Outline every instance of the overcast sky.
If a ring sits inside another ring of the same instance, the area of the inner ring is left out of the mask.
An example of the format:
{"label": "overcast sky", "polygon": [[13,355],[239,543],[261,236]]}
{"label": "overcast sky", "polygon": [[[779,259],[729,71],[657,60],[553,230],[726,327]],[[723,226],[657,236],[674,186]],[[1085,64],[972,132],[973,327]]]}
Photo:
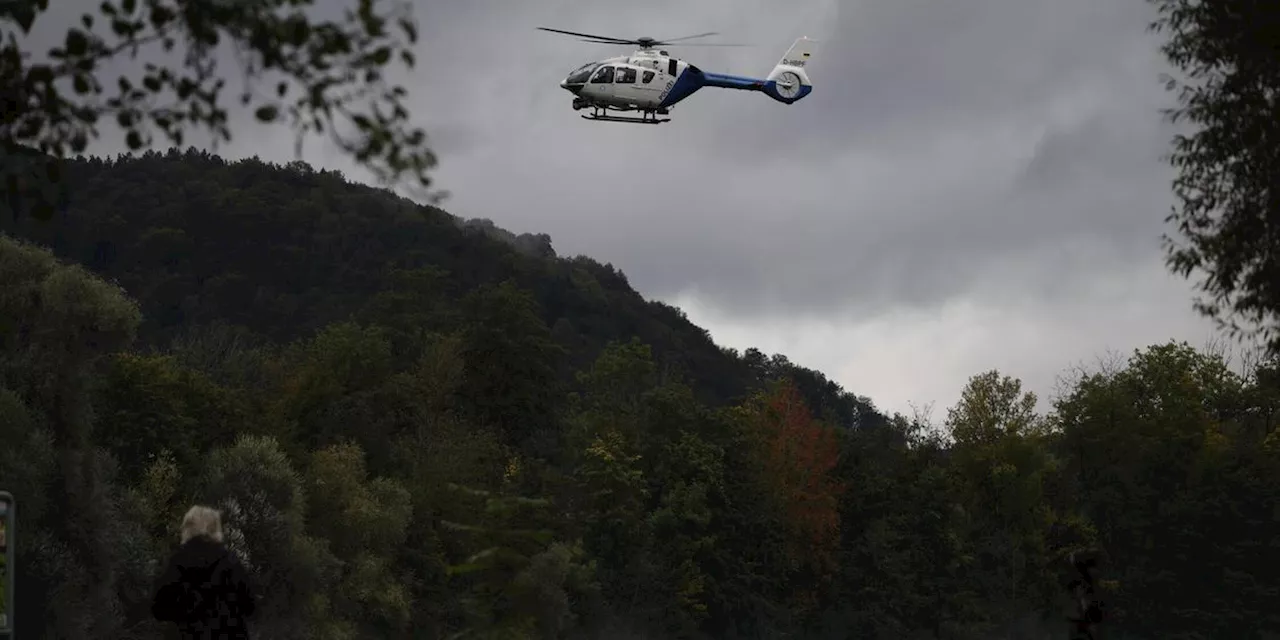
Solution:
{"label": "overcast sky", "polygon": [[[1056,376],[1073,364],[1175,338],[1201,345],[1213,336],[1212,325],[1191,310],[1192,285],[1166,274],[1158,241],[1170,206],[1169,130],[1157,110],[1172,103],[1158,76],[1165,68],[1155,37],[1145,30],[1153,9],[1143,0],[654,0],[641,3],[621,0],[428,0],[417,6],[423,37],[419,68],[408,83],[441,160],[436,183],[453,194],[444,207],[459,216],[489,218],[514,232],[547,232],[561,255],[585,254],[620,267],[643,294],[680,305],[721,344],[781,353],[827,374],[890,413],[930,402],[941,419],[970,375],[993,368],[1017,377],[1043,397],[1051,394]],[[808,69],[816,87],[808,98],[788,107],[759,94],[707,88],[672,109],[673,122],[656,127],[586,122],[570,109],[571,96],[556,85],[569,71],[588,61],[630,51],[534,30],[538,25],[622,37],[672,37],[717,30],[716,41],[752,43],[744,48],[669,47],[707,70],[763,76],[801,34],[822,41]],[[245,129],[225,155],[291,160],[288,134]],[[348,170],[351,164],[313,143],[304,157],[313,164]]]}

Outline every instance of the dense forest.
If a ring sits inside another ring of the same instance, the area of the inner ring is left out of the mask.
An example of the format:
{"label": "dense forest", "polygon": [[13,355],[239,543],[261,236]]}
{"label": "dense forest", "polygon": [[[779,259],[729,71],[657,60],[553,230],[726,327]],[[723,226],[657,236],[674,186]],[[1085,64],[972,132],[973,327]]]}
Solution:
{"label": "dense forest", "polygon": [[1036,398],[999,371],[976,372],[940,425],[877,411],[871,401],[782,356],[721,348],[674,307],[642,298],[616,268],[585,257],[559,258],[545,236],[518,236],[304,165],[224,160],[205,151],[172,151],[70,162],[65,200],[51,221],[9,207],[0,220],[0,483],[20,501],[16,616],[19,638],[159,638],[166,631],[149,614],[152,579],[177,542],[176,523],[193,502],[216,505],[263,598],[254,625],[261,638],[1067,638],[1079,607],[1071,588],[1081,562],[1094,562],[1110,639],[1276,638],[1280,550],[1280,365],[1270,360],[1232,368],[1222,354],[1177,343],[1144,346],[1113,366],[1078,372],[1047,415],[1036,413]]}

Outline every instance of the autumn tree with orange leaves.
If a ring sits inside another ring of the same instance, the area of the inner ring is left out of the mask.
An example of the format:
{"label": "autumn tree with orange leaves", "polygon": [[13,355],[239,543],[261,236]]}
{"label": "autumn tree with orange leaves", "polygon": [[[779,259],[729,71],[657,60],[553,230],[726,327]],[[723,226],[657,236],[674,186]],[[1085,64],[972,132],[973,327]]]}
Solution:
{"label": "autumn tree with orange leaves", "polygon": [[810,574],[815,579],[814,586],[825,582],[835,575],[840,526],[839,499],[845,488],[836,475],[839,452],[839,436],[834,428],[815,419],[795,385],[789,380],[777,382],[769,393],[755,396],[745,407],[747,425],[755,444],[763,482],[770,494],[775,498],[787,525],[788,537],[787,553],[789,564],[797,571]]}

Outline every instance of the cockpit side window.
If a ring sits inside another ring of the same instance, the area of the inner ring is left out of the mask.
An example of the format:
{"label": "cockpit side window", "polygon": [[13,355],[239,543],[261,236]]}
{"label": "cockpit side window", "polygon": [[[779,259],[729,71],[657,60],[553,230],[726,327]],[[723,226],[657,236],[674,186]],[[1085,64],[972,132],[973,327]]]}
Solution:
{"label": "cockpit side window", "polygon": [[603,66],[595,73],[590,82],[595,84],[610,83],[614,82],[614,68],[611,66]]}
{"label": "cockpit side window", "polygon": [[642,83],[648,84],[654,79],[655,75],[655,71],[644,71],[642,77]]}
{"label": "cockpit side window", "polygon": [[637,77],[637,72],[634,68],[626,67],[619,67],[617,71],[616,83],[625,84],[635,84]]}

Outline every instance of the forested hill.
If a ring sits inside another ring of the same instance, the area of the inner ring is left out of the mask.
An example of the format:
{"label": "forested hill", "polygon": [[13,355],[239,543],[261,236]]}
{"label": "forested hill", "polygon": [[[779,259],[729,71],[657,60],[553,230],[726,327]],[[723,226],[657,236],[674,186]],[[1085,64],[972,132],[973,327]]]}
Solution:
{"label": "forested hill", "polygon": [[0,230],[50,248],[59,256],[120,284],[140,305],[143,318],[138,337],[142,345],[164,349],[179,341],[235,336],[237,340],[283,342],[307,338],[324,327],[343,321],[380,325],[392,332],[396,354],[417,354],[415,332],[447,331],[477,319],[464,315],[485,310],[463,302],[485,295],[533,295],[535,312],[565,353],[552,359],[565,382],[595,359],[607,342],[637,339],[650,346],[663,375],[687,380],[702,402],[718,406],[738,401],[763,381],[783,376],[793,379],[814,412],[841,426],[884,424],[869,400],[848,393],[820,373],[750,349],[744,354],[720,347],[677,308],[641,297],[618,269],[586,257],[558,258],[545,235],[514,235],[485,220],[463,221],[440,209],[416,204],[386,191],[350,182],[336,171],[318,171],[299,161],[282,166],[255,160],[229,161],[204,151],[192,149],[73,161],[67,172],[69,199],[53,222],[12,215],[0,216]]}
{"label": "forested hill", "polygon": [[[644,301],[616,270],[584,258],[558,259],[537,236],[518,237],[297,165],[278,167],[177,152],[72,163],[61,216],[47,222],[10,214],[0,241],[0,488],[16,496],[16,637],[158,639],[173,628],[152,618],[153,581],[177,544],[176,526],[191,504],[211,504],[223,513],[228,544],[243,560],[260,595],[253,622],[257,637],[291,640],[374,638],[648,639],[888,638],[1057,640],[1068,636],[1068,617],[1103,615],[1107,638],[1265,638],[1279,627],[1280,361],[1260,361],[1235,374],[1220,355],[1176,344],[1154,345],[1107,369],[1074,376],[1046,415],[1017,379],[986,370],[967,381],[939,433],[898,415],[887,420],[819,375],[776,358],[723,351],[672,307]],[[1079,568],[1096,561],[1094,597],[1081,591]]]}

